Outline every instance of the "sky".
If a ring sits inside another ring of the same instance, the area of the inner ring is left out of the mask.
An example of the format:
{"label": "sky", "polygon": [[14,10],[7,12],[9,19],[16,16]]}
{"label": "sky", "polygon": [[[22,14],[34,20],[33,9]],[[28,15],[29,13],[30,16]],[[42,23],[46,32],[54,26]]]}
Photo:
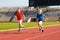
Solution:
{"label": "sky", "polygon": [[[26,7],[27,6],[28,8],[29,4],[29,0],[0,0],[0,7]],[[54,6],[52,7],[56,7],[58,6]],[[60,6],[59,5],[59,7],[60,7]]]}
{"label": "sky", "polygon": [[29,5],[29,1],[27,0],[0,0],[0,7],[24,7]]}

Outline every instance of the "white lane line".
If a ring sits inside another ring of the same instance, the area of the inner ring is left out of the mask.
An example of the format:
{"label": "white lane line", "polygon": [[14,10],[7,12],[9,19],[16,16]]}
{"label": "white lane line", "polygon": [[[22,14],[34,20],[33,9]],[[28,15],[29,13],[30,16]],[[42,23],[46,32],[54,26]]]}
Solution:
{"label": "white lane line", "polygon": [[29,38],[23,40],[29,40],[34,39],[40,37],[46,36],[52,34],[54,34],[60,32],[60,29],[59,31],[51,32],[46,34],[40,35],[39,35]]}

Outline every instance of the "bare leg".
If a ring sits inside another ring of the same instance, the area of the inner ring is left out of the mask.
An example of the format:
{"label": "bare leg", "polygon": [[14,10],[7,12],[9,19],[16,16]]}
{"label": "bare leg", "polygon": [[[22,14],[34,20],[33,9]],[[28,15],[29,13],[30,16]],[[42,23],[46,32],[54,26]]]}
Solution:
{"label": "bare leg", "polygon": [[42,28],[42,24],[38,23],[39,28],[39,32]]}
{"label": "bare leg", "polygon": [[18,32],[20,32],[21,25],[20,24],[20,20],[18,20]]}
{"label": "bare leg", "polygon": [[42,26],[42,21],[41,21],[38,23],[39,27],[39,32],[41,30],[43,33],[44,29]]}
{"label": "bare leg", "polygon": [[20,25],[23,29],[24,27],[23,23],[22,25],[22,20],[20,20]]}
{"label": "bare leg", "polygon": [[18,32],[20,32],[20,27],[21,27],[19,22],[19,27]]}

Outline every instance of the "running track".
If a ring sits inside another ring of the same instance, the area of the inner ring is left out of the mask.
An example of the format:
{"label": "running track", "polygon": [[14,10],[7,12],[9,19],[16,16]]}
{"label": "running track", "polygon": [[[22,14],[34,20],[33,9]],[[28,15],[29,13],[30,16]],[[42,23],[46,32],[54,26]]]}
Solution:
{"label": "running track", "polygon": [[60,40],[60,25],[56,26],[52,27],[54,26],[46,27],[45,26],[45,31],[43,33],[40,31],[38,31],[38,28],[25,29],[22,29],[20,33],[17,32],[17,30],[9,31],[0,32],[0,40]]}

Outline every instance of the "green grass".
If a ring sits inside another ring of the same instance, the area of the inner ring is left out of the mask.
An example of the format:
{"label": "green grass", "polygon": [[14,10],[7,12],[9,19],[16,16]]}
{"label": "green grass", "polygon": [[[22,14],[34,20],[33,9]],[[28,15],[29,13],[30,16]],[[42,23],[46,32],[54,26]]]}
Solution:
{"label": "green grass", "polygon": [[[13,23],[9,22],[11,23],[0,23],[0,30],[5,30],[10,29],[14,29],[18,28],[18,23]],[[38,23],[36,22],[28,22],[30,23],[25,22],[23,23],[26,27],[27,28],[32,28],[33,26],[33,28],[38,26]],[[60,24],[60,22],[43,22],[43,26],[55,25]]]}

